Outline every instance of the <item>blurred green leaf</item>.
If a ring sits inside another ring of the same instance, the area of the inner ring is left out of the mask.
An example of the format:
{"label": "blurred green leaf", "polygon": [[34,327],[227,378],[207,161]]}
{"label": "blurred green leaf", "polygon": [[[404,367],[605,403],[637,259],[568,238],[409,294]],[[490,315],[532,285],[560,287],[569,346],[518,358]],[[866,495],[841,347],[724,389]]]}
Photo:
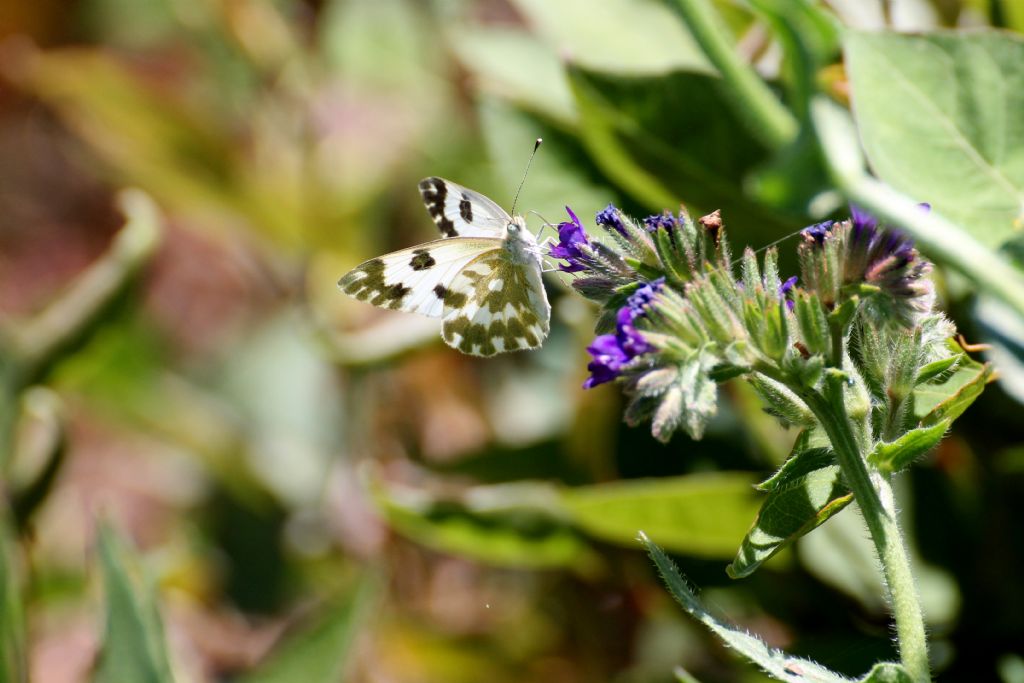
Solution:
{"label": "blurred green leaf", "polygon": [[563,65],[551,49],[534,36],[523,31],[488,27],[464,26],[452,30],[448,41],[463,67],[474,74],[478,90],[501,97],[532,112],[545,116],[563,125],[572,125],[577,117],[574,103]]}
{"label": "blurred green leaf", "polygon": [[903,667],[898,664],[889,662],[877,663],[868,674],[860,680],[860,683],[913,683],[913,680]]}
{"label": "blurred green leaf", "polygon": [[576,64],[592,69],[623,74],[658,74],[680,69],[710,73],[714,70],[683,25],[671,11],[655,0],[603,0],[596,2],[585,0],[512,0],[515,6],[560,55]]}
{"label": "blurred green leaf", "polygon": [[868,457],[868,461],[883,473],[897,472],[908,466],[915,460],[929,451],[940,442],[950,425],[951,419],[947,418],[932,425],[911,430],[892,443],[879,442]]}
{"label": "blurred green leaf", "polygon": [[518,214],[536,211],[555,224],[567,216],[563,210],[566,205],[580,207],[603,207],[618,196],[593,169],[593,164],[577,139],[543,120],[494,97],[483,97],[479,105],[479,113],[488,155],[493,165],[495,178],[501,191],[496,193],[498,203],[510,210],[516,187],[522,179],[534,140],[541,136],[545,142],[538,151],[519,199]]}
{"label": "blurred green leaf", "polygon": [[[992,380],[993,368],[988,364],[979,363],[965,355],[953,372],[941,381],[922,385],[916,388],[913,395],[914,405],[914,415],[921,425],[926,426],[934,425],[945,420],[953,421],[963,413],[983,391],[986,384]],[[962,353],[962,349],[950,339],[949,344],[951,351]]]}
{"label": "blurred green leaf", "polygon": [[106,599],[106,626],[94,682],[99,683],[122,683],[129,681],[140,683],[173,683],[174,679],[165,641],[162,623],[157,606],[154,589],[139,567],[133,553],[122,539],[105,523],[99,530],[98,547]]}
{"label": "blurred green leaf", "polygon": [[730,558],[757,510],[757,500],[752,488],[753,480],[748,473],[721,472],[688,475],[680,477],[626,481],[563,489],[562,502],[571,518],[581,529],[599,539],[628,546],[634,542],[637,533],[640,529],[672,551],[711,558]]}
{"label": "blurred green leaf", "polygon": [[595,162],[609,178],[650,210],[672,209],[682,201],[701,211],[720,208],[732,235],[741,242],[788,229],[789,224],[767,208],[747,198],[743,188],[745,178],[757,166],[768,160],[769,151],[751,136],[731,112],[722,89],[726,87],[720,79],[703,73],[681,71],[658,77],[629,77],[608,75],[573,67],[568,74],[580,115],[580,136]]}
{"label": "blurred green leaf", "polygon": [[370,612],[369,607],[380,588],[374,580],[365,577],[351,593],[323,609],[321,619],[313,626],[286,638],[283,644],[275,648],[267,661],[259,666],[256,671],[240,679],[240,683],[335,683],[344,679],[356,638]]}
{"label": "blurred green leaf", "polygon": [[675,565],[658,546],[641,533],[640,537],[672,595],[688,614],[701,622],[738,653],[755,663],[776,679],[796,683],[806,683],[811,680],[820,683],[848,683],[848,679],[833,672],[812,661],[788,656],[784,652],[770,648],[761,640],[744,630],[721,623],[704,608]]}
{"label": "blurred green leaf", "polygon": [[874,172],[892,187],[920,201],[927,202],[989,247],[1000,246],[1024,227],[1024,123],[1020,113],[1024,107],[1024,37],[1005,32],[983,31],[913,35],[886,32],[870,33],[850,31],[844,41],[854,111],[865,150]]}
{"label": "blurred green leaf", "polygon": [[853,495],[843,481],[832,450],[824,447],[810,447],[811,439],[806,429],[798,439],[791,456],[773,476],[758,487],[769,492],[753,525],[745,537],[733,563],[726,569],[731,578],[742,578],[750,575],[771,557],[794,541],[822,524],[852,501]]}
{"label": "blurred green leaf", "polygon": [[16,544],[7,519],[5,518],[0,521],[0,683],[25,683],[28,679],[24,614],[24,609],[16,561]]}
{"label": "blurred green leaf", "polygon": [[522,482],[515,484],[470,489],[461,499],[435,498],[421,491],[376,485],[375,497],[388,523],[402,535],[433,549],[474,559],[492,565],[537,569],[559,567],[590,573],[596,569],[597,558],[588,544],[560,514],[554,491],[543,483]]}

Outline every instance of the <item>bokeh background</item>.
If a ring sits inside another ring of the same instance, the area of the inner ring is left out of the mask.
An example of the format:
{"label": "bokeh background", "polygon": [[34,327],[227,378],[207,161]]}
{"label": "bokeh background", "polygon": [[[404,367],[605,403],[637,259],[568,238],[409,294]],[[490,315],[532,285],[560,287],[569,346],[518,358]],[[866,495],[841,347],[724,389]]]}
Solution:
{"label": "bokeh background", "polygon": [[[669,549],[715,613],[786,649],[853,676],[894,653],[869,542],[857,514],[840,515],[749,579],[732,582],[724,572],[758,507],[751,485],[783,461],[795,435],[777,426],[740,384],[725,386],[717,417],[701,443],[679,436],[666,446],[622,423],[617,389],[581,390],[595,313],[555,275],[546,280],[554,311],[551,337],[541,351],[480,361],[441,345],[436,321],[378,311],[338,293],[337,277],[364,259],[435,237],[415,186],[424,175],[448,176],[509,206],[536,136],[545,138],[518,202],[532,228],[563,219],[568,204],[591,226],[594,212],[613,202],[640,217],[685,202],[695,216],[720,207],[735,243],[761,246],[844,208],[822,173],[791,173],[725,106],[714,71],[669,6],[653,0],[6,0],[0,3],[0,306],[4,331],[3,483],[10,510],[5,548],[5,609],[25,615],[22,649],[35,683],[68,683],[98,676],[112,587],[103,588],[96,534],[105,523],[152,583],[176,681],[357,681],[371,683],[671,681],[677,664],[706,682],[764,680],[675,608],[634,539],[641,527]],[[938,668],[945,680],[1024,680],[1024,507],[1024,433],[1020,405],[993,383],[933,456],[900,480],[901,505],[912,540]],[[1010,30],[1024,26],[1024,8],[1013,0],[847,1],[819,5],[849,27],[914,29],[995,25]],[[744,59],[775,83],[786,67],[769,27],[741,2],[716,4]],[[936,276],[947,309],[970,340],[977,340],[971,287],[939,266]],[[623,163],[599,123],[643,122],[629,141],[635,164]],[[845,102],[846,83],[837,51],[819,78],[837,102]]]}

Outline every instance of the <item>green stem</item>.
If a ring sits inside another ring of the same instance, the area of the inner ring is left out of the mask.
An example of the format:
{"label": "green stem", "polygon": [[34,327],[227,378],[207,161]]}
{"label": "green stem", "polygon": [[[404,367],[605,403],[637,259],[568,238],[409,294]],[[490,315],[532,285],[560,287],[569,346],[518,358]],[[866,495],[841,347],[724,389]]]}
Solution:
{"label": "green stem", "polygon": [[889,598],[895,621],[901,662],[915,683],[931,681],[923,616],[905,545],[897,522],[891,488],[888,480],[877,474],[873,476],[866,464],[865,456],[856,437],[855,426],[847,415],[843,396],[845,376],[833,370],[834,375],[826,379],[826,396],[814,391],[802,391],[802,396],[828,435],[847,483],[853,492],[866,522],[882,566]]}
{"label": "green stem", "polygon": [[732,101],[734,113],[742,119],[749,130],[771,149],[778,149],[789,143],[796,137],[798,130],[797,121],[789,111],[776,97],[751,66],[743,61],[737,53],[726,28],[709,0],[676,0],[676,5],[688,28],[708,59],[719,72],[726,86],[725,93]]}

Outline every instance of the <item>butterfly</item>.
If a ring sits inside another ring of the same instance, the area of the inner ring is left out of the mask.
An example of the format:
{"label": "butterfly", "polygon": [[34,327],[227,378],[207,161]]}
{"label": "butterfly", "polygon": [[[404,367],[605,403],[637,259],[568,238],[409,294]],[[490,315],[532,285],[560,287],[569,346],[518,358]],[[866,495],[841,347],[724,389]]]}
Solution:
{"label": "butterfly", "polygon": [[527,229],[523,216],[511,216],[488,197],[442,178],[430,177],[420,182],[419,189],[428,211],[443,238],[368,260],[342,277],[337,284],[344,293],[379,307],[443,318],[442,337],[448,345],[470,355],[484,356],[539,347],[549,332],[550,307],[541,278],[542,263],[537,239]]}

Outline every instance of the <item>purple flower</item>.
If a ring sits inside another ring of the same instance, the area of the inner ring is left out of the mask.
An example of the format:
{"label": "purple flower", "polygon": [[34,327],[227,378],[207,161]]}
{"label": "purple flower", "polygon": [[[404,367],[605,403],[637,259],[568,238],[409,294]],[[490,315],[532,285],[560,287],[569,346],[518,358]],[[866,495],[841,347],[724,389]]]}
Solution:
{"label": "purple flower", "polygon": [[616,334],[599,335],[587,349],[593,358],[587,367],[591,374],[582,387],[587,389],[617,379],[625,365],[638,356],[655,350],[635,326],[635,321],[646,314],[646,309],[662,286],[664,277],[639,287],[627,300],[626,304],[619,309],[616,318]]}
{"label": "purple flower", "polygon": [[595,218],[595,222],[605,228],[614,228],[616,231],[625,236],[626,234],[625,228],[620,217],[620,212],[613,204],[609,203],[607,207],[596,214]]}
{"label": "purple flower", "polygon": [[835,222],[831,220],[826,221],[809,226],[800,232],[806,238],[810,238],[808,241],[812,240],[819,245],[823,244],[825,239],[828,235],[834,223]]}
{"label": "purple flower", "polygon": [[587,269],[581,260],[586,257],[580,249],[580,245],[588,245],[589,241],[583,227],[578,218],[567,205],[566,209],[572,221],[561,222],[558,226],[559,243],[549,247],[549,255],[556,259],[560,259],[566,262],[558,264],[559,269],[564,272],[578,272]]}
{"label": "purple flower", "polygon": [[792,276],[782,283],[780,285],[778,289],[778,295],[780,299],[785,301],[787,308],[791,311],[795,308],[795,303],[793,300],[786,297],[787,293],[793,288],[798,280],[798,276]]}
{"label": "purple flower", "polygon": [[583,383],[583,388],[588,389],[613,380],[619,376],[622,368],[630,359],[620,345],[616,335],[608,334],[597,336],[586,350],[593,356],[593,360],[587,366],[592,375]]}
{"label": "purple flower", "polygon": [[661,277],[653,281],[644,284],[632,293],[627,300],[627,307],[638,315],[643,315],[645,309],[664,284],[665,278]]}
{"label": "purple flower", "polygon": [[678,224],[677,220],[671,213],[663,213],[649,216],[644,219],[644,225],[647,230],[651,232],[656,232],[658,228],[663,228],[670,231],[674,229]]}

